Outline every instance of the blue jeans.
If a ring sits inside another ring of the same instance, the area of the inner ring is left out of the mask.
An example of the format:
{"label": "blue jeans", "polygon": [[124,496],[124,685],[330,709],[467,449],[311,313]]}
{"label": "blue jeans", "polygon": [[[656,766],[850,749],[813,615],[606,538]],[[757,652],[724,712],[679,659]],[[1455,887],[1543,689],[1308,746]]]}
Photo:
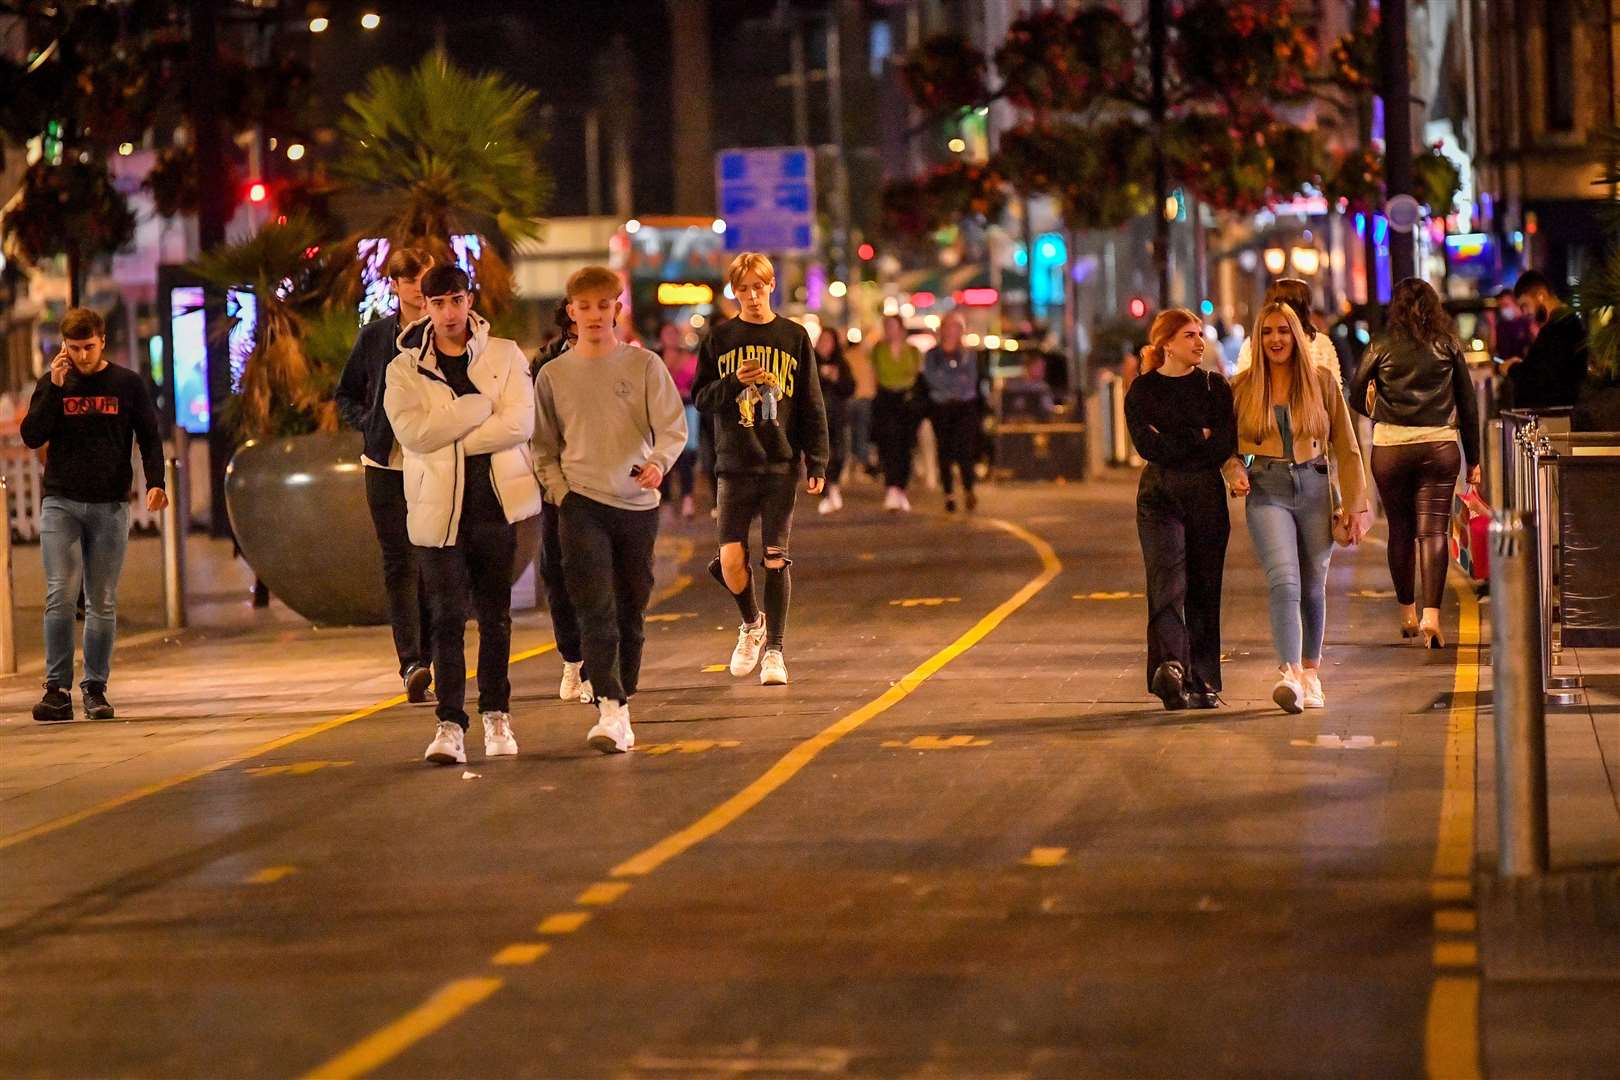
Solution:
{"label": "blue jeans", "polygon": [[129,530],[129,508],[126,502],[80,502],[53,495],[44,497],[41,514],[41,545],[46,581],[44,627],[47,684],[65,690],[73,685],[75,608],[82,580],[86,601],[83,686],[104,686],[108,680],[116,627],[116,591],[127,549]]}
{"label": "blue jeans", "polygon": [[1252,491],[1247,500],[1246,517],[1252,540],[1267,577],[1272,638],[1279,661],[1286,665],[1321,659],[1326,615],[1326,581],[1332,551],[1331,492],[1325,464],[1288,467],[1288,463],[1256,462],[1249,471]]}

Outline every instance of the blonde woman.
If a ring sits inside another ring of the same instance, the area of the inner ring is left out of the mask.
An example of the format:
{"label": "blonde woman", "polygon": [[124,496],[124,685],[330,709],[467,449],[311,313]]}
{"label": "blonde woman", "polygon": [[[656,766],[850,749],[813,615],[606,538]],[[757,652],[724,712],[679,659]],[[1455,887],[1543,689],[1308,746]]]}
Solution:
{"label": "blonde woman", "polygon": [[1220,686],[1220,606],[1224,561],[1230,525],[1221,468],[1235,450],[1236,437],[1231,389],[1222,377],[1199,367],[1206,345],[1201,321],[1185,308],[1161,312],[1150,327],[1150,344],[1141,351],[1142,373],[1131,384],[1125,403],[1127,426],[1138,452],[1148,463],[1140,479],[1137,500],[1137,524],[1146,570],[1149,615],[1147,675],[1150,689],[1169,709],[1218,707]]}
{"label": "blonde woman", "polygon": [[1359,541],[1368,524],[1368,503],[1362,462],[1350,414],[1332,374],[1312,363],[1302,322],[1288,304],[1271,302],[1262,309],[1253,331],[1255,363],[1235,378],[1233,386],[1239,460],[1228,467],[1233,492],[1247,497],[1246,518],[1253,543],[1267,576],[1272,637],[1281,675],[1273,690],[1273,700],[1287,713],[1326,706],[1319,670],[1326,622],[1326,583],[1333,542],[1333,515],[1330,464],[1336,468],[1350,543]]}

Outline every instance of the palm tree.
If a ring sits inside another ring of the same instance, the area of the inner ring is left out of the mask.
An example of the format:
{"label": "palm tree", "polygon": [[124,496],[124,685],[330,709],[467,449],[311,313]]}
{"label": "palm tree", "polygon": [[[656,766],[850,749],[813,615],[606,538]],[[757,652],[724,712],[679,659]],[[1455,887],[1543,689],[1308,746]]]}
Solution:
{"label": "palm tree", "polygon": [[283,224],[270,222],[248,239],[199,256],[188,268],[204,280],[223,289],[248,289],[256,301],[251,349],[245,359],[233,404],[232,427],[242,437],[259,438],[336,428],[336,414],[325,382],[313,367],[306,341],[308,319],[319,310],[318,269],[323,240],[316,225],[304,216],[292,216]]}
{"label": "palm tree", "polygon": [[[334,171],[353,191],[374,200],[379,212],[364,235],[386,237],[393,245],[424,246],[441,258],[449,258],[451,236],[472,233],[486,240],[474,262],[481,293],[490,310],[497,313],[511,299],[511,273],[502,255],[513,242],[540,234],[538,219],[551,196],[551,179],[538,162],[544,136],[530,127],[537,95],[495,74],[473,75],[455,66],[441,53],[429,56],[407,75],[388,68],[371,73],[365,92],[347,97],[348,115],[338,122],[347,146]],[[349,268],[350,285],[357,284],[357,268]]]}

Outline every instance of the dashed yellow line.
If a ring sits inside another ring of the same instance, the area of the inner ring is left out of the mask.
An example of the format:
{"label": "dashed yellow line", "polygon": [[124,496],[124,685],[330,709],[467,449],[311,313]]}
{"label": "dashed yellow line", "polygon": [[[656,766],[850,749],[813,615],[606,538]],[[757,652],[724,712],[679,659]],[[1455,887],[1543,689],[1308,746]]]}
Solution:
{"label": "dashed yellow line", "polygon": [[1058,866],[1063,863],[1068,851],[1067,847],[1034,847],[1026,858],[1022,860],[1021,865],[1038,868],[1050,868]]}
{"label": "dashed yellow line", "polygon": [[550,951],[551,945],[544,943],[520,943],[506,946],[492,957],[490,963],[495,966],[525,966],[533,963]]}
{"label": "dashed yellow line", "polygon": [[542,920],[535,929],[537,933],[548,935],[560,935],[574,933],[591,919],[591,912],[566,912],[551,915]]}
{"label": "dashed yellow line", "polygon": [[292,875],[297,872],[297,868],[293,866],[284,865],[268,867],[260,870],[244,879],[244,884],[257,885],[272,884]]}
{"label": "dashed yellow line", "polygon": [[305,1074],[304,1080],[347,1080],[364,1075],[391,1060],[405,1049],[441,1028],[463,1013],[485,1000],[503,985],[503,979],[490,977],[458,979],[439,989],[426,1001],[397,1020],[367,1037],[345,1052]]}
{"label": "dashed yellow line", "polygon": [[1439,907],[1434,914],[1436,933],[1454,936],[1436,938],[1432,959],[1437,972],[1430,994],[1425,1024],[1425,1073],[1435,1080],[1474,1080],[1480,1076],[1478,944],[1474,937],[1475,913],[1464,905],[1471,904],[1476,810],[1475,796],[1477,699],[1480,677],[1479,647],[1480,631],[1479,607],[1471,586],[1454,573],[1451,584],[1459,602],[1459,626],[1451,705],[1447,717],[1444,782],[1430,892]]}
{"label": "dashed yellow line", "polygon": [[604,906],[615,902],[629,890],[630,884],[626,882],[599,882],[590,886],[576,898],[575,903],[581,906]]}

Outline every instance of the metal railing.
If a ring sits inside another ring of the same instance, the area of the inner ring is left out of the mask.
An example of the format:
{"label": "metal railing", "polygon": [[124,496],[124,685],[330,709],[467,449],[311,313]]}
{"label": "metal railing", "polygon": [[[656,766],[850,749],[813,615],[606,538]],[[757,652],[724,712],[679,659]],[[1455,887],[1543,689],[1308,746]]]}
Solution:
{"label": "metal railing", "polygon": [[16,674],[18,670],[18,657],[15,614],[12,550],[12,528],[10,522],[11,492],[6,479],[0,475],[0,510],[4,510],[4,523],[0,525],[0,674]]}
{"label": "metal railing", "polygon": [[1489,530],[1491,563],[1492,696],[1494,715],[1499,874],[1508,878],[1545,873],[1549,864],[1545,710],[1544,646],[1536,611],[1543,606],[1537,571],[1539,530],[1534,515],[1517,510],[1495,514]]}

